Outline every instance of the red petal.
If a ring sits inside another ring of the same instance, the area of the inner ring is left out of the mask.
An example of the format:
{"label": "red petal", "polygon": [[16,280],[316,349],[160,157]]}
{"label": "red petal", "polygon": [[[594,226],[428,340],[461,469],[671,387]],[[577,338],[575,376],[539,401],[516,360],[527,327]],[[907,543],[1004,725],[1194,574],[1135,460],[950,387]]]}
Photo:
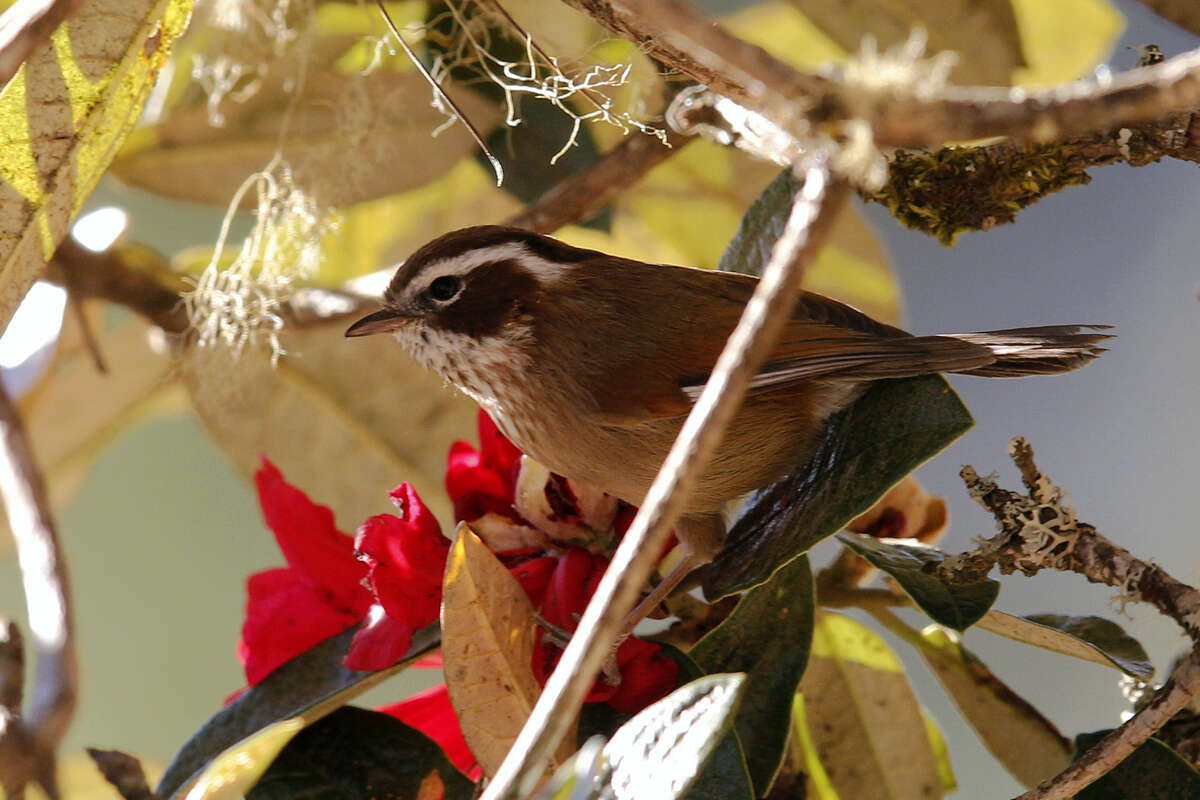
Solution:
{"label": "red petal", "polygon": [[246,616],[237,650],[238,656],[244,666],[247,682],[254,686],[283,663],[358,622],[362,614],[339,611],[330,607],[328,600],[292,570],[281,568],[253,574],[247,581],[248,596]]}
{"label": "red petal", "polygon": [[545,595],[542,612],[545,619],[554,626],[568,630],[574,630],[587,602],[587,585],[592,569],[592,558],[589,552],[581,548],[572,548],[559,558]]}
{"label": "red petal", "polygon": [[437,650],[423,657],[414,663],[412,667],[418,669],[441,669],[445,666],[441,651]]}
{"label": "red petal", "polygon": [[668,694],[676,688],[680,668],[678,664],[662,655],[660,645],[630,636],[618,649],[617,658],[621,673],[621,684],[607,702],[615,709],[624,713],[635,713]]}
{"label": "red petal", "polygon": [[450,703],[446,686],[442,684],[414,695],[401,702],[378,708],[380,712],[388,714],[417,729],[436,741],[442,748],[451,762],[461,771],[468,772],[474,767],[476,761],[463,737],[457,718]]}
{"label": "red petal", "polygon": [[392,618],[385,613],[373,610],[369,622],[355,634],[343,663],[349,669],[364,671],[371,671],[388,668],[402,659],[409,651],[414,628]]}
{"label": "red petal", "polygon": [[404,569],[381,564],[371,569],[370,584],[388,616],[415,629],[430,624],[438,618],[442,596],[441,572],[436,573],[436,580],[431,576],[423,576]]}
{"label": "red petal", "polygon": [[264,457],[255,479],[260,504],[266,524],[273,532],[287,562],[297,575],[329,595],[333,606],[363,614],[370,603],[370,595],[361,584],[367,568],[355,558],[352,538],[336,528],[332,511],[327,507],[315,504],[302,491],[286,482],[281,472]]}
{"label": "red petal", "polygon": [[484,463],[482,454],[465,442],[459,441],[451,446],[445,478],[447,492],[453,502],[471,493],[476,492],[505,501],[511,505],[515,482]]}
{"label": "red petal", "polygon": [[491,418],[481,409],[478,418],[478,425],[480,440],[480,447],[483,463],[493,469],[511,486],[515,485],[517,468],[522,452],[506,437],[501,433]]}
{"label": "red petal", "polygon": [[551,576],[558,563],[559,559],[552,556],[544,556],[524,561],[510,568],[510,571],[526,592],[535,609],[542,607]]}
{"label": "red petal", "polygon": [[[537,640],[533,649],[533,654],[531,662],[531,670],[539,684],[544,685],[561,658],[562,650],[555,644],[550,641],[544,630],[539,630]],[[605,682],[602,675],[593,684],[583,702],[602,702],[609,699],[618,691],[619,687]]]}

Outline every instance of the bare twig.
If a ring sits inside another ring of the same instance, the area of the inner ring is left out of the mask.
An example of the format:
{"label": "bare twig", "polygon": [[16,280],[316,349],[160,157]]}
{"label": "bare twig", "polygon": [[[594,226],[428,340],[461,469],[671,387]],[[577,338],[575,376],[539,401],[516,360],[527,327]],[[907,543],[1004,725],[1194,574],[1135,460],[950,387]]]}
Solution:
{"label": "bare twig", "polygon": [[[16,544],[26,599],[30,626],[36,654],[35,676],[29,710],[22,723],[6,725],[5,739],[24,739],[31,760],[29,773],[18,778],[17,791],[28,780],[38,780],[52,797],[58,794],[54,782],[54,754],[73,717],[77,695],[77,667],[67,575],[43,482],[16,408],[5,390],[0,386],[0,495]],[[11,797],[14,787],[9,775],[0,776]]]}
{"label": "bare twig", "polygon": [[0,16],[0,87],[12,78],[34,50],[47,41],[56,28],[87,0],[18,0]]}
{"label": "bare twig", "polygon": [[495,173],[498,186],[502,185],[504,176],[502,164],[489,148],[479,132],[464,113],[436,79],[407,42],[403,38],[388,12],[383,0],[376,0],[379,10],[392,34],[410,60],[442,100],[453,112],[472,137],[491,165]]}
{"label": "bare twig", "polygon": [[653,137],[633,135],[585,169],[567,177],[504,224],[549,234],[566,225],[589,218],[621,193],[640,180],[653,168],[677,152],[692,138],[669,131],[666,144]]}
{"label": "bare twig", "polygon": [[974,87],[947,87],[921,94],[896,92],[894,88],[853,85],[832,77],[801,72],[726,31],[712,18],[682,0],[565,0],[619,35],[636,43],[650,56],[712,88],[790,131],[803,120],[836,131],[841,124],[858,119],[869,124],[877,145],[919,148],[938,146],[947,141],[1006,136],[1022,141],[1047,142],[1152,121],[1170,112],[1190,109],[1200,104],[1200,50],[1191,51],[1154,66],[1136,69],[1103,81],[1083,81],[1040,92]]}
{"label": "bare twig", "polygon": [[1194,650],[1177,668],[1172,677],[1137,714],[1090,749],[1065,770],[1022,796],[1017,800],[1066,800],[1111,770],[1186,706],[1200,690],[1200,591],[1179,582],[1156,565],[1141,560],[1106,539],[1087,523],[1079,522],[1059,487],[1036,467],[1031,446],[1019,436],[1011,441],[1009,451],[1029,493],[1025,496],[999,487],[993,479],[980,477],[972,467],[964,467],[961,474],[972,497],[993,514],[1002,533],[985,541],[975,550],[945,560],[935,568],[941,577],[951,580],[977,580],[997,565],[1005,574],[1018,570],[1029,576],[1045,568],[1078,572],[1092,581],[1115,587],[1122,592],[1121,600],[1147,602],[1177,622],[1193,640]]}
{"label": "bare twig", "polygon": [[117,791],[124,800],[159,800],[158,796],[150,789],[142,766],[138,759],[122,751],[88,748],[87,752],[105,778]]}
{"label": "bare twig", "polygon": [[740,404],[751,378],[775,342],[793,306],[805,269],[815,258],[849,191],[847,184],[832,178],[825,162],[804,170],[805,183],[793,205],[791,215],[753,296],[664,463],[587,608],[574,635],[521,732],[484,795],[485,800],[522,797],[531,790],[574,717],[608,653],[611,644],[655,564],[664,541]]}

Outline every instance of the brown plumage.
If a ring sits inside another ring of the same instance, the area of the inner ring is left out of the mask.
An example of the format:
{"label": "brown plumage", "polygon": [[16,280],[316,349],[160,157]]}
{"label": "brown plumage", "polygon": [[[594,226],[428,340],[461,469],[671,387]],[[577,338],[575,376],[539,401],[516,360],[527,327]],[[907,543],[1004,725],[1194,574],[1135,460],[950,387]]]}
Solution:
{"label": "brown plumage", "polygon": [[[478,401],[521,449],[558,473],[589,482],[632,503],[639,504],[758,281],[751,276],[645,263],[572,247],[545,236],[497,225],[455,230],[425,245],[398,269],[385,296],[386,307],[351,326],[348,336],[390,331],[417,358]],[[1001,377],[1068,372],[1102,353],[1103,326],[1059,326],[919,337],[879,322],[836,300],[806,291],[693,496],[678,531],[697,564],[710,559],[721,541],[720,508],[729,500],[779,477],[805,457],[830,414],[852,402],[867,381],[942,372]]]}

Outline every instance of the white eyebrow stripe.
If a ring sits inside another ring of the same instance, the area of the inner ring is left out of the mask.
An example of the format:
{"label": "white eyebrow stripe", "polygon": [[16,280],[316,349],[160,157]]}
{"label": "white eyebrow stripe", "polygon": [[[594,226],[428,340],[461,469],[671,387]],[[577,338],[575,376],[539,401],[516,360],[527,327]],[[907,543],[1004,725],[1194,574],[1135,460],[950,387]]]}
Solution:
{"label": "white eyebrow stripe", "polygon": [[477,248],[454,257],[432,262],[421,270],[422,285],[427,286],[438,277],[447,276],[462,276],[484,264],[508,260],[515,261],[542,281],[556,281],[562,277],[565,268],[563,264],[545,259],[530,252],[524,243],[516,242],[506,243]]}

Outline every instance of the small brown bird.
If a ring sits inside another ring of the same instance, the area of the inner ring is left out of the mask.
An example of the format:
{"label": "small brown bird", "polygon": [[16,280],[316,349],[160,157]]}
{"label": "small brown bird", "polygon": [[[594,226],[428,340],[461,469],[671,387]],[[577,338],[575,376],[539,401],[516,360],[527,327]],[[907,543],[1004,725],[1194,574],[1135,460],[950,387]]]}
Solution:
{"label": "small brown bird", "polygon": [[[519,448],[555,472],[590,483],[631,503],[640,504],[758,281],[754,276],[640,262],[570,246],[549,237],[514,228],[481,225],[448,233],[423,246],[399,267],[385,294],[385,309],[362,318],[346,331],[348,337],[390,332],[416,359],[477,401]],[[690,568],[712,560],[725,534],[720,512],[726,502],[778,478],[806,457],[830,415],[856,399],[868,381],[943,372],[999,377],[1060,373],[1076,369],[1100,354],[1103,326],[1057,326],[916,337],[827,297],[805,291],[772,354],[755,378],[743,405],[676,528]]]}

